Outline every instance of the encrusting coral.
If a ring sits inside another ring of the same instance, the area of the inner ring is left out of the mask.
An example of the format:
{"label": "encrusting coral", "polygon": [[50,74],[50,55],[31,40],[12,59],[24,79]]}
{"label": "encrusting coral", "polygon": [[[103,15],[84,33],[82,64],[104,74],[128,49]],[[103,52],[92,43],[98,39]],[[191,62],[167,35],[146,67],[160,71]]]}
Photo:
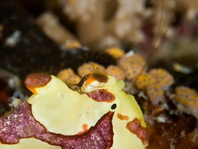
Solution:
{"label": "encrusting coral", "polygon": [[169,87],[174,83],[174,79],[173,76],[164,69],[158,68],[160,69],[151,69],[149,72],[149,73],[155,80],[154,82],[163,89],[165,90]]}
{"label": "encrusting coral", "polygon": [[154,79],[149,73],[143,72],[145,73],[142,73],[136,81],[135,84],[136,87],[141,90],[144,90],[146,87],[147,86],[150,84],[153,84],[155,80]]}
{"label": "encrusting coral", "polygon": [[141,71],[145,64],[146,63],[144,58],[141,56],[137,54],[135,54],[131,52],[130,52],[126,54],[118,61],[118,66],[123,69],[126,75],[126,79],[132,80],[136,78]]}
{"label": "encrusting coral", "polygon": [[90,63],[85,63],[78,68],[78,73],[80,77],[83,77],[89,74],[97,73],[102,74],[106,74],[105,68],[101,65],[94,62],[88,62]]}
{"label": "encrusting coral", "polygon": [[60,71],[57,75],[57,77],[63,81],[64,82],[71,84],[76,84],[80,82],[80,77],[76,74],[75,73],[71,68],[66,68],[68,69],[64,69]]}
{"label": "encrusting coral", "polygon": [[[89,74],[95,74],[93,73],[103,74],[107,74],[113,76],[118,80],[124,80],[128,82],[133,83],[136,88],[145,92],[147,95],[152,104],[156,106],[163,102],[164,96],[164,92],[174,83],[174,79],[172,75],[164,69],[161,68],[157,69],[152,69],[148,71],[146,69],[141,73],[142,70],[146,62],[146,60],[141,55],[137,54],[136,54],[131,51],[127,53],[124,53],[118,52],[122,49],[110,48],[108,49],[112,50],[109,55],[113,54],[111,52],[115,50],[119,51],[113,56],[117,57],[117,65],[110,65],[106,68],[103,66],[97,63],[93,62],[85,63],[80,66],[77,71],[80,78],[81,78]],[[63,79],[64,82],[67,82],[66,79],[70,79],[70,80],[67,81],[75,81],[69,78],[71,78],[71,76],[67,74]],[[77,77],[76,75],[72,73],[73,78]],[[60,79],[63,77],[59,77]]]}
{"label": "encrusting coral", "polygon": [[175,89],[176,99],[177,103],[179,104],[179,108],[181,108],[181,110],[186,110],[193,115],[198,118],[198,95],[197,91],[188,87],[182,86],[180,86]]}
{"label": "encrusting coral", "polygon": [[147,74],[146,72],[141,74],[137,80],[135,82],[135,86],[139,89],[146,91],[147,95],[148,96],[150,100],[153,105],[158,105],[164,98],[164,91],[168,89],[174,82],[173,76],[165,70],[160,68],[158,69],[151,69]]}
{"label": "encrusting coral", "polygon": [[125,54],[123,50],[119,48],[108,48],[104,50],[106,51],[105,52],[113,57],[118,60],[119,59]]}
{"label": "encrusting coral", "polygon": [[125,76],[125,74],[123,70],[117,66],[116,66],[111,65],[107,67],[106,70],[107,74],[113,76],[118,80],[124,80]]}

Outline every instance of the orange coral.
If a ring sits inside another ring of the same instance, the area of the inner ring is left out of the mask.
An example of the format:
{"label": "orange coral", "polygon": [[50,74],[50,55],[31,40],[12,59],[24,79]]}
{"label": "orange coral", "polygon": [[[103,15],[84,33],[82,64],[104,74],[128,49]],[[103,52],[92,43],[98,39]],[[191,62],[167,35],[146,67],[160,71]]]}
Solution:
{"label": "orange coral", "polygon": [[65,43],[65,47],[68,49],[75,48],[79,48],[83,46],[80,44],[81,43],[76,40],[67,40]]}
{"label": "orange coral", "polygon": [[124,51],[122,49],[118,48],[107,48],[105,51],[106,53],[110,55],[116,59],[118,59],[122,57],[123,55],[124,57]]}
{"label": "orange coral", "polygon": [[139,89],[145,89],[145,87],[151,84],[154,84],[154,80],[155,81],[154,79],[150,74],[146,73],[142,73],[137,80],[136,79],[135,86]]}
{"label": "orange coral", "polygon": [[86,75],[95,73],[102,74],[106,74],[105,68],[103,66],[93,62],[88,62],[90,63],[86,63],[79,67],[78,70],[78,74],[82,77],[86,76]]}
{"label": "orange coral", "polygon": [[71,68],[67,68],[69,69],[64,69],[60,71],[57,75],[58,78],[67,83],[74,84],[75,84],[79,83],[80,79],[81,78],[77,75],[75,73]]}
{"label": "orange coral", "polygon": [[119,62],[120,65],[124,64],[124,62],[131,63],[138,63],[140,65],[144,65],[145,64],[145,60],[142,56],[138,54],[134,54],[131,52],[132,53],[128,52],[130,53],[125,54],[121,59]]}
{"label": "orange coral", "polygon": [[158,105],[164,98],[164,93],[163,89],[159,86],[155,84],[153,84],[146,87],[146,89],[147,96],[148,96],[150,100],[153,105]]}
{"label": "orange coral", "polygon": [[108,75],[114,76],[117,80],[124,80],[125,76],[125,75],[122,69],[117,66],[109,65],[111,66],[108,66],[106,70]]}
{"label": "orange coral", "polygon": [[[140,55],[130,52],[122,56],[118,61],[118,66],[114,66],[112,65],[108,66],[106,71],[104,67],[96,63],[92,62],[83,64],[82,66],[78,68],[78,72],[81,77],[86,76],[84,75],[96,73],[103,74],[107,73],[107,74],[115,77],[119,80],[123,80],[126,79],[134,81],[141,72],[146,62],[144,58]],[[174,83],[174,80],[171,74],[166,71],[167,70],[161,69],[153,69],[148,72],[144,72],[147,70],[144,70],[143,72],[134,83],[136,84],[134,84],[137,88],[145,91],[150,100],[153,105],[158,105],[164,98],[164,91]],[[113,47],[112,50],[116,50]]]}
{"label": "orange coral", "polygon": [[137,54],[131,54],[129,53],[125,55],[118,61],[118,65],[124,70],[126,76],[126,80],[127,79],[131,80],[136,78],[143,68],[143,67],[145,64],[145,59],[141,56]]}
{"label": "orange coral", "polygon": [[166,70],[162,69],[153,69],[148,72],[150,73],[145,73],[141,74],[137,80],[135,82],[135,86],[139,89],[145,90],[150,100],[153,105],[158,105],[160,101],[164,98],[164,90],[165,90],[169,87],[174,83],[174,79],[173,78]]}
{"label": "orange coral", "polygon": [[174,80],[171,74],[166,71],[167,70],[161,69],[153,69],[149,71],[149,73],[155,80],[156,84],[164,89],[166,89],[174,83]]}
{"label": "orange coral", "polygon": [[181,104],[184,108],[188,109],[190,113],[194,115],[194,116],[198,118],[198,92],[195,90],[187,87],[181,86],[177,87],[175,90],[176,98],[177,102]]}

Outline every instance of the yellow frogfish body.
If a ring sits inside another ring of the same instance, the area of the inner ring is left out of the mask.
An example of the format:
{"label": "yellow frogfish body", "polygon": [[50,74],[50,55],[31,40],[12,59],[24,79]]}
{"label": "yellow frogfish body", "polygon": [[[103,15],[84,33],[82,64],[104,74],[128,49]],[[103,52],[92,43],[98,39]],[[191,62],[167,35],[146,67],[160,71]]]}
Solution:
{"label": "yellow frogfish body", "polygon": [[122,89],[124,86],[124,81],[117,81],[114,77],[95,74],[87,76],[77,85],[72,87],[68,86],[63,82],[54,76],[45,74],[32,74],[27,77],[25,83],[27,88],[31,90],[34,94],[26,101],[19,102],[12,113],[0,119],[0,149],[24,149],[28,148],[51,149],[130,149],[145,149],[148,143],[148,133],[141,110],[133,96],[125,93]]}

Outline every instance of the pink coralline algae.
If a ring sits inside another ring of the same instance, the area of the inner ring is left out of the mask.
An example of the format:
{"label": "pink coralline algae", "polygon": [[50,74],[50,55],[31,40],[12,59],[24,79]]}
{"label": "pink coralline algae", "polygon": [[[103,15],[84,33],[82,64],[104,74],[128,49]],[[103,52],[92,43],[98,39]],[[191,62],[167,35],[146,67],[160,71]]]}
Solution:
{"label": "pink coralline algae", "polygon": [[62,147],[64,149],[72,148],[79,149],[85,149],[93,147],[97,149],[106,149],[111,147],[113,143],[113,137],[112,118],[114,113],[113,112],[109,112],[103,115],[97,123],[86,132],[79,135],[67,136],[59,134],[48,132],[47,129],[34,118],[31,111],[31,105],[26,102],[22,102],[15,110],[13,113],[4,118],[0,119],[0,137],[1,143],[6,144],[14,144],[18,143],[20,139],[25,138],[33,137],[50,144]]}

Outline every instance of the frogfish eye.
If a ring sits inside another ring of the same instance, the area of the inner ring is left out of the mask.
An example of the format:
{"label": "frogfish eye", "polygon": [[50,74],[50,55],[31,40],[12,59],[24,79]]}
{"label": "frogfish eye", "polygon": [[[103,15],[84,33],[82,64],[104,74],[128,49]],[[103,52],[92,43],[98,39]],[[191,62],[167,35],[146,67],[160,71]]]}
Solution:
{"label": "frogfish eye", "polygon": [[112,110],[116,109],[117,105],[115,104],[114,103],[111,107]]}

